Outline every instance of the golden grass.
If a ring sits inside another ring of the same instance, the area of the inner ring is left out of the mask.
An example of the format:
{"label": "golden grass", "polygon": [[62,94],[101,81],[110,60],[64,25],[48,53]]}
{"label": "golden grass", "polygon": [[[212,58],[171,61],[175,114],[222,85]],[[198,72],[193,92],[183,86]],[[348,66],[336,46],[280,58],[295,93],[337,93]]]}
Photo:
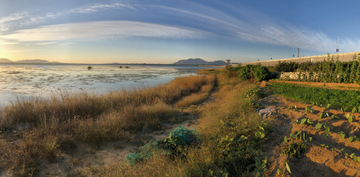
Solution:
{"label": "golden grass", "polygon": [[190,95],[185,97],[180,101],[176,104],[176,107],[187,107],[191,105],[200,103],[207,99],[208,95],[210,94],[211,90],[213,90],[216,84],[216,77],[213,75],[206,77],[206,84],[202,86],[200,92],[198,93],[194,93]]}
{"label": "golden grass", "polygon": [[[32,98],[28,100],[15,102],[3,108],[0,112],[0,129],[5,130],[12,131],[21,126],[23,127],[14,138],[18,143],[12,143],[0,137],[0,167],[4,167],[13,171],[15,176],[31,176],[36,169],[37,159],[45,159],[52,161],[63,150],[75,147],[77,143],[86,143],[94,146],[98,146],[105,141],[118,140],[131,140],[135,133],[141,131],[145,127],[151,130],[161,130],[160,123],[176,119],[177,111],[169,105],[185,96],[201,91],[203,85],[214,83],[214,76],[209,77],[205,76],[188,76],[190,77],[177,78],[168,83],[162,84],[155,87],[149,87],[145,86],[131,90],[124,90],[114,91],[104,95],[98,95],[87,92],[83,92],[79,94],[69,93],[61,93],[58,95],[53,95],[51,99],[47,100],[38,98]],[[209,88],[204,88],[204,90],[209,90]]]}
{"label": "golden grass", "polygon": [[[257,129],[261,120],[257,115],[255,109],[251,106],[241,97],[246,91],[256,86],[247,82],[240,83],[239,81],[225,79],[227,80],[218,82],[225,83],[220,89],[217,94],[223,96],[218,98],[219,100],[207,104],[201,108],[200,129],[205,136],[201,137],[201,142],[198,146],[189,148],[184,152],[187,152],[180,157],[169,158],[166,156],[154,155],[143,163],[131,166],[121,162],[99,170],[98,176],[187,176],[216,176],[224,174],[224,168],[231,174],[237,176],[246,176],[250,175],[245,168],[251,158],[252,154],[242,154],[240,159],[236,161],[236,164],[229,164],[224,161],[224,148],[219,142],[224,138],[235,133],[241,133],[243,129],[248,128]],[[246,148],[246,143],[239,149]],[[221,121],[225,122],[222,126]],[[224,79],[227,77],[220,77]]]}
{"label": "golden grass", "polygon": [[55,95],[49,100],[37,98],[32,98],[28,100],[15,102],[3,108],[0,113],[0,128],[5,128],[10,129],[22,124],[27,124],[37,126],[39,120],[45,117],[55,117],[61,121],[66,121],[77,116],[83,119],[92,118],[109,111],[119,109],[127,105],[138,106],[144,104],[151,104],[159,100],[167,104],[172,103],[184,96],[190,95],[191,93],[199,91],[203,85],[207,83],[207,77],[203,76],[191,76],[185,77],[177,78],[170,82],[152,88],[150,87],[135,88],[130,91],[124,89],[119,91],[110,92],[109,94],[101,95],[85,92],[79,94],[67,93],[60,93],[59,95]]}
{"label": "golden grass", "polygon": [[223,68],[210,68],[206,69],[198,70],[195,72],[198,74],[207,74],[205,75],[214,74],[218,74],[224,70]]}

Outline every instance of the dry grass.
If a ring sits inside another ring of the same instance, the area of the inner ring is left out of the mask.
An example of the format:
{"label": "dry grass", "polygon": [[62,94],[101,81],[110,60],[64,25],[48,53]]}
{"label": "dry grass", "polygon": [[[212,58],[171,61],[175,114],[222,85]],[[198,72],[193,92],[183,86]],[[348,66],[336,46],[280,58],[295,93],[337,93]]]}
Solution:
{"label": "dry grass", "polygon": [[218,73],[223,72],[224,69],[222,68],[217,69],[213,68],[209,68],[207,69],[197,70],[196,73],[199,74],[207,74],[205,75],[214,74],[220,74]]}
{"label": "dry grass", "polygon": [[[222,95],[218,101],[207,104],[201,108],[200,128],[204,135],[201,140],[201,144],[195,147],[188,148],[183,156],[170,158],[163,156],[155,155],[142,163],[132,166],[122,163],[115,164],[109,167],[100,169],[98,176],[218,176],[225,175],[224,169],[234,176],[246,176],[250,175],[245,168],[252,157],[251,153],[247,153],[241,154],[239,159],[230,163],[226,163],[223,152],[227,149],[222,146],[220,142],[226,137],[240,132],[240,135],[244,128],[257,129],[261,120],[257,115],[255,109],[251,106],[241,97],[246,91],[255,87],[253,84],[247,82],[241,83],[238,80],[236,83],[231,80],[219,81],[221,83],[232,83],[230,84],[224,84],[217,94]],[[241,149],[246,149],[248,144],[244,143],[243,147],[235,147]],[[250,132],[249,137],[253,136],[254,132]],[[222,125],[219,121],[226,122]]]}
{"label": "dry grass", "polygon": [[[18,101],[7,106],[0,110],[0,129],[9,132],[15,130],[21,126],[22,128],[12,139],[6,138],[0,138],[0,167],[4,167],[13,171],[14,176],[32,176],[37,167],[37,159],[46,159],[53,162],[55,158],[61,151],[75,147],[77,143],[86,143],[90,145],[97,146],[101,145],[104,141],[119,140],[131,140],[134,134],[146,128],[152,130],[157,130],[161,129],[160,123],[176,119],[176,110],[167,104],[171,104],[185,96],[201,91],[203,85],[212,83],[215,80],[205,76],[188,76],[190,77],[177,78],[169,83],[159,85],[155,87],[144,87],[127,90],[114,91],[104,95],[98,95],[86,92],[78,94],[68,93],[61,93],[58,95],[53,95],[51,99],[47,100],[38,98],[34,98],[24,101]],[[205,91],[210,88],[204,88]]]}
{"label": "dry grass", "polygon": [[28,100],[15,102],[3,108],[0,115],[0,128],[4,128],[9,129],[17,127],[18,125],[37,126],[40,119],[45,118],[55,117],[61,121],[67,121],[74,118],[76,116],[83,119],[93,118],[111,110],[117,110],[129,105],[135,106],[139,106],[143,104],[152,104],[159,100],[167,104],[172,103],[183,97],[199,91],[203,85],[207,83],[207,78],[204,76],[190,76],[175,79],[169,83],[163,84],[152,88],[150,87],[135,88],[130,91],[124,89],[104,95],[98,95],[86,92],[83,92],[79,94],[67,93],[60,93],[59,95],[55,95],[49,100],[37,98],[32,98]]}
{"label": "dry grass", "polygon": [[200,92],[198,93],[194,93],[190,95],[185,97],[180,101],[176,104],[176,107],[187,107],[191,105],[200,103],[207,99],[208,95],[210,94],[211,90],[213,90],[216,84],[216,77],[213,75],[206,77],[206,84],[202,86]]}

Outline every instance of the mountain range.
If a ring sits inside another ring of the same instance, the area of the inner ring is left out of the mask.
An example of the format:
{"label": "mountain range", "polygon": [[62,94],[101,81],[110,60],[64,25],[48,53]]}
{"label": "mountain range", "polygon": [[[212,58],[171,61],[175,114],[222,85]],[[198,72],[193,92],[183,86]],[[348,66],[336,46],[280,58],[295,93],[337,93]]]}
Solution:
{"label": "mountain range", "polygon": [[172,64],[175,65],[225,65],[226,63],[225,61],[221,60],[217,60],[213,62],[209,62],[204,60],[200,58],[188,58],[190,59],[180,60]]}
{"label": "mountain range", "polygon": [[0,58],[0,63],[17,63],[32,64],[57,64],[61,62],[50,62],[46,60],[38,59],[30,59],[24,60],[12,61],[6,58]]}

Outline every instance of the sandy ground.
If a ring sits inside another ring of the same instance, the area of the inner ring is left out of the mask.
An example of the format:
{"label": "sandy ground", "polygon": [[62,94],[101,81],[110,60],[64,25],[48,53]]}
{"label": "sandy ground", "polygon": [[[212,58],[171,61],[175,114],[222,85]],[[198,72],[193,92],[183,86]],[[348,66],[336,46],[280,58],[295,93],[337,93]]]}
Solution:
{"label": "sandy ground", "polygon": [[269,82],[279,82],[295,84],[303,86],[309,86],[325,88],[333,89],[348,90],[358,90],[360,89],[360,85],[358,84],[350,83],[352,84],[342,83],[332,83],[314,82],[310,82],[292,81],[284,81],[272,80]]}
{"label": "sandy ground", "polygon": [[[269,137],[266,154],[270,157],[267,176],[276,176],[279,168],[285,169],[285,161],[288,161],[292,174],[286,173],[286,176],[360,176],[360,163],[355,163],[352,159],[341,154],[340,151],[342,149],[349,154],[353,153],[359,157],[360,142],[349,142],[348,138],[342,139],[340,138],[339,131],[348,132],[350,136],[360,136],[359,127],[360,113],[355,113],[353,114],[357,119],[350,124],[345,117],[348,112],[344,112],[332,109],[325,110],[325,108],[310,105],[292,101],[279,96],[271,95],[259,101],[262,106],[267,107],[272,107],[277,109],[277,113],[270,117],[273,121],[275,125],[275,129]],[[294,134],[298,130],[306,132],[306,137],[312,137],[313,141],[308,143],[309,147],[301,156],[301,158],[297,158],[295,157],[291,159],[284,155],[281,155],[281,151],[284,146],[283,141],[285,136],[289,137],[290,133]],[[316,130],[315,126],[318,122],[325,123],[332,127],[331,133],[328,137],[324,137],[325,133],[324,129]],[[300,125],[294,122],[303,118],[311,118],[315,124],[312,125]],[[336,115],[340,118],[334,121],[329,117],[320,119],[318,114],[326,112],[330,115]],[[305,113],[305,107],[312,108],[314,109],[314,113]],[[296,106],[298,110],[290,109],[286,109],[290,106]]]}

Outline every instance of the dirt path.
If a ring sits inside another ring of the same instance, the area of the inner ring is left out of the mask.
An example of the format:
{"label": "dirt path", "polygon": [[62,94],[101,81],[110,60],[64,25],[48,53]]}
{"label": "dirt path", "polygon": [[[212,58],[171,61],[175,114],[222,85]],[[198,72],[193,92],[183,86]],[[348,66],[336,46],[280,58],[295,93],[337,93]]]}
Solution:
{"label": "dirt path", "polygon": [[272,80],[269,82],[279,82],[295,84],[303,86],[307,86],[318,87],[332,89],[349,90],[358,90],[360,89],[360,85],[359,84],[351,83],[332,83],[314,82],[310,82],[292,81],[286,81]]}
{"label": "dirt path", "polygon": [[[355,163],[351,158],[346,157],[340,152],[342,148],[349,155],[352,153],[360,157],[360,141],[350,143],[348,138],[341,139],[339,133],[341,132],[348,132],[349,136],[360,136],[359,129],[359,113],[352,114],[357,118],[354,122],[350,123],[345,117],[347,113],[332,109],[328,110],[324,108],[319,107],[292,101],[279,96],[271,95],[259,101],[260,104],[265,107],[275,107],[277,111],[272,118],[275,125],[274,131],[270,134],[266,154],[270,157],[267,176],[276,176],[278,168],[285,169],[285,161],[287,161],[291,170],[291,174],[288,173],[284,176],[360,176],[360,163]],[[289,137],[290,133],[294,134],[296,130],[306,132],[306,137],[312,137],[312,142],[307,143],[309,148],[302,154],[300,158],[295,157],[291,159],[284,155],[281,155],[281,151],[284,147],[284,136]],[[325,138],[325,133],[324,129],[316,130],[315,126],[318,122],[327,124],[332,127],[330,135]],[[303,118],[311,118],[315,122],[311,125],[300,125],[295,121]],[[336,121],[328,117],[320,119],[318,114],[327,112],[330,116],[335,115],[339,117]],[[314,113],[305,113],[305,107],[314,108]],[[288,108],[289,107],[296,106],[296,109]]]}
{"label": "dirt path", "polygon": [[46,160],[41,160],[36,176],[66,176],[70,175],[77,176],[83,175],[86,176],[90,176],[95,173],[98,169],[114,163],[125,163],[125,157],[130,154],[136,152],[138,147],[152,140],[161,140],[167,137],[172,130],[181,125],[191,130],[195,130],[199,127],[197,109],[206,103],[214,101],[213,94],[217,92],[217,89],[213,90],[205,101],[197,106],[193,105],[185,109],[179,109],[178,116],[170,120],[170,123],[161,123],[162,130],[158,131],[152,131],[144,127],[143,131],[135,136],[131,142],[121,141],[111,142],[105,143],[96,149],[87,145],[78,143],[76,148],[69,151],[61,152],[56,158],[54,164]]}

